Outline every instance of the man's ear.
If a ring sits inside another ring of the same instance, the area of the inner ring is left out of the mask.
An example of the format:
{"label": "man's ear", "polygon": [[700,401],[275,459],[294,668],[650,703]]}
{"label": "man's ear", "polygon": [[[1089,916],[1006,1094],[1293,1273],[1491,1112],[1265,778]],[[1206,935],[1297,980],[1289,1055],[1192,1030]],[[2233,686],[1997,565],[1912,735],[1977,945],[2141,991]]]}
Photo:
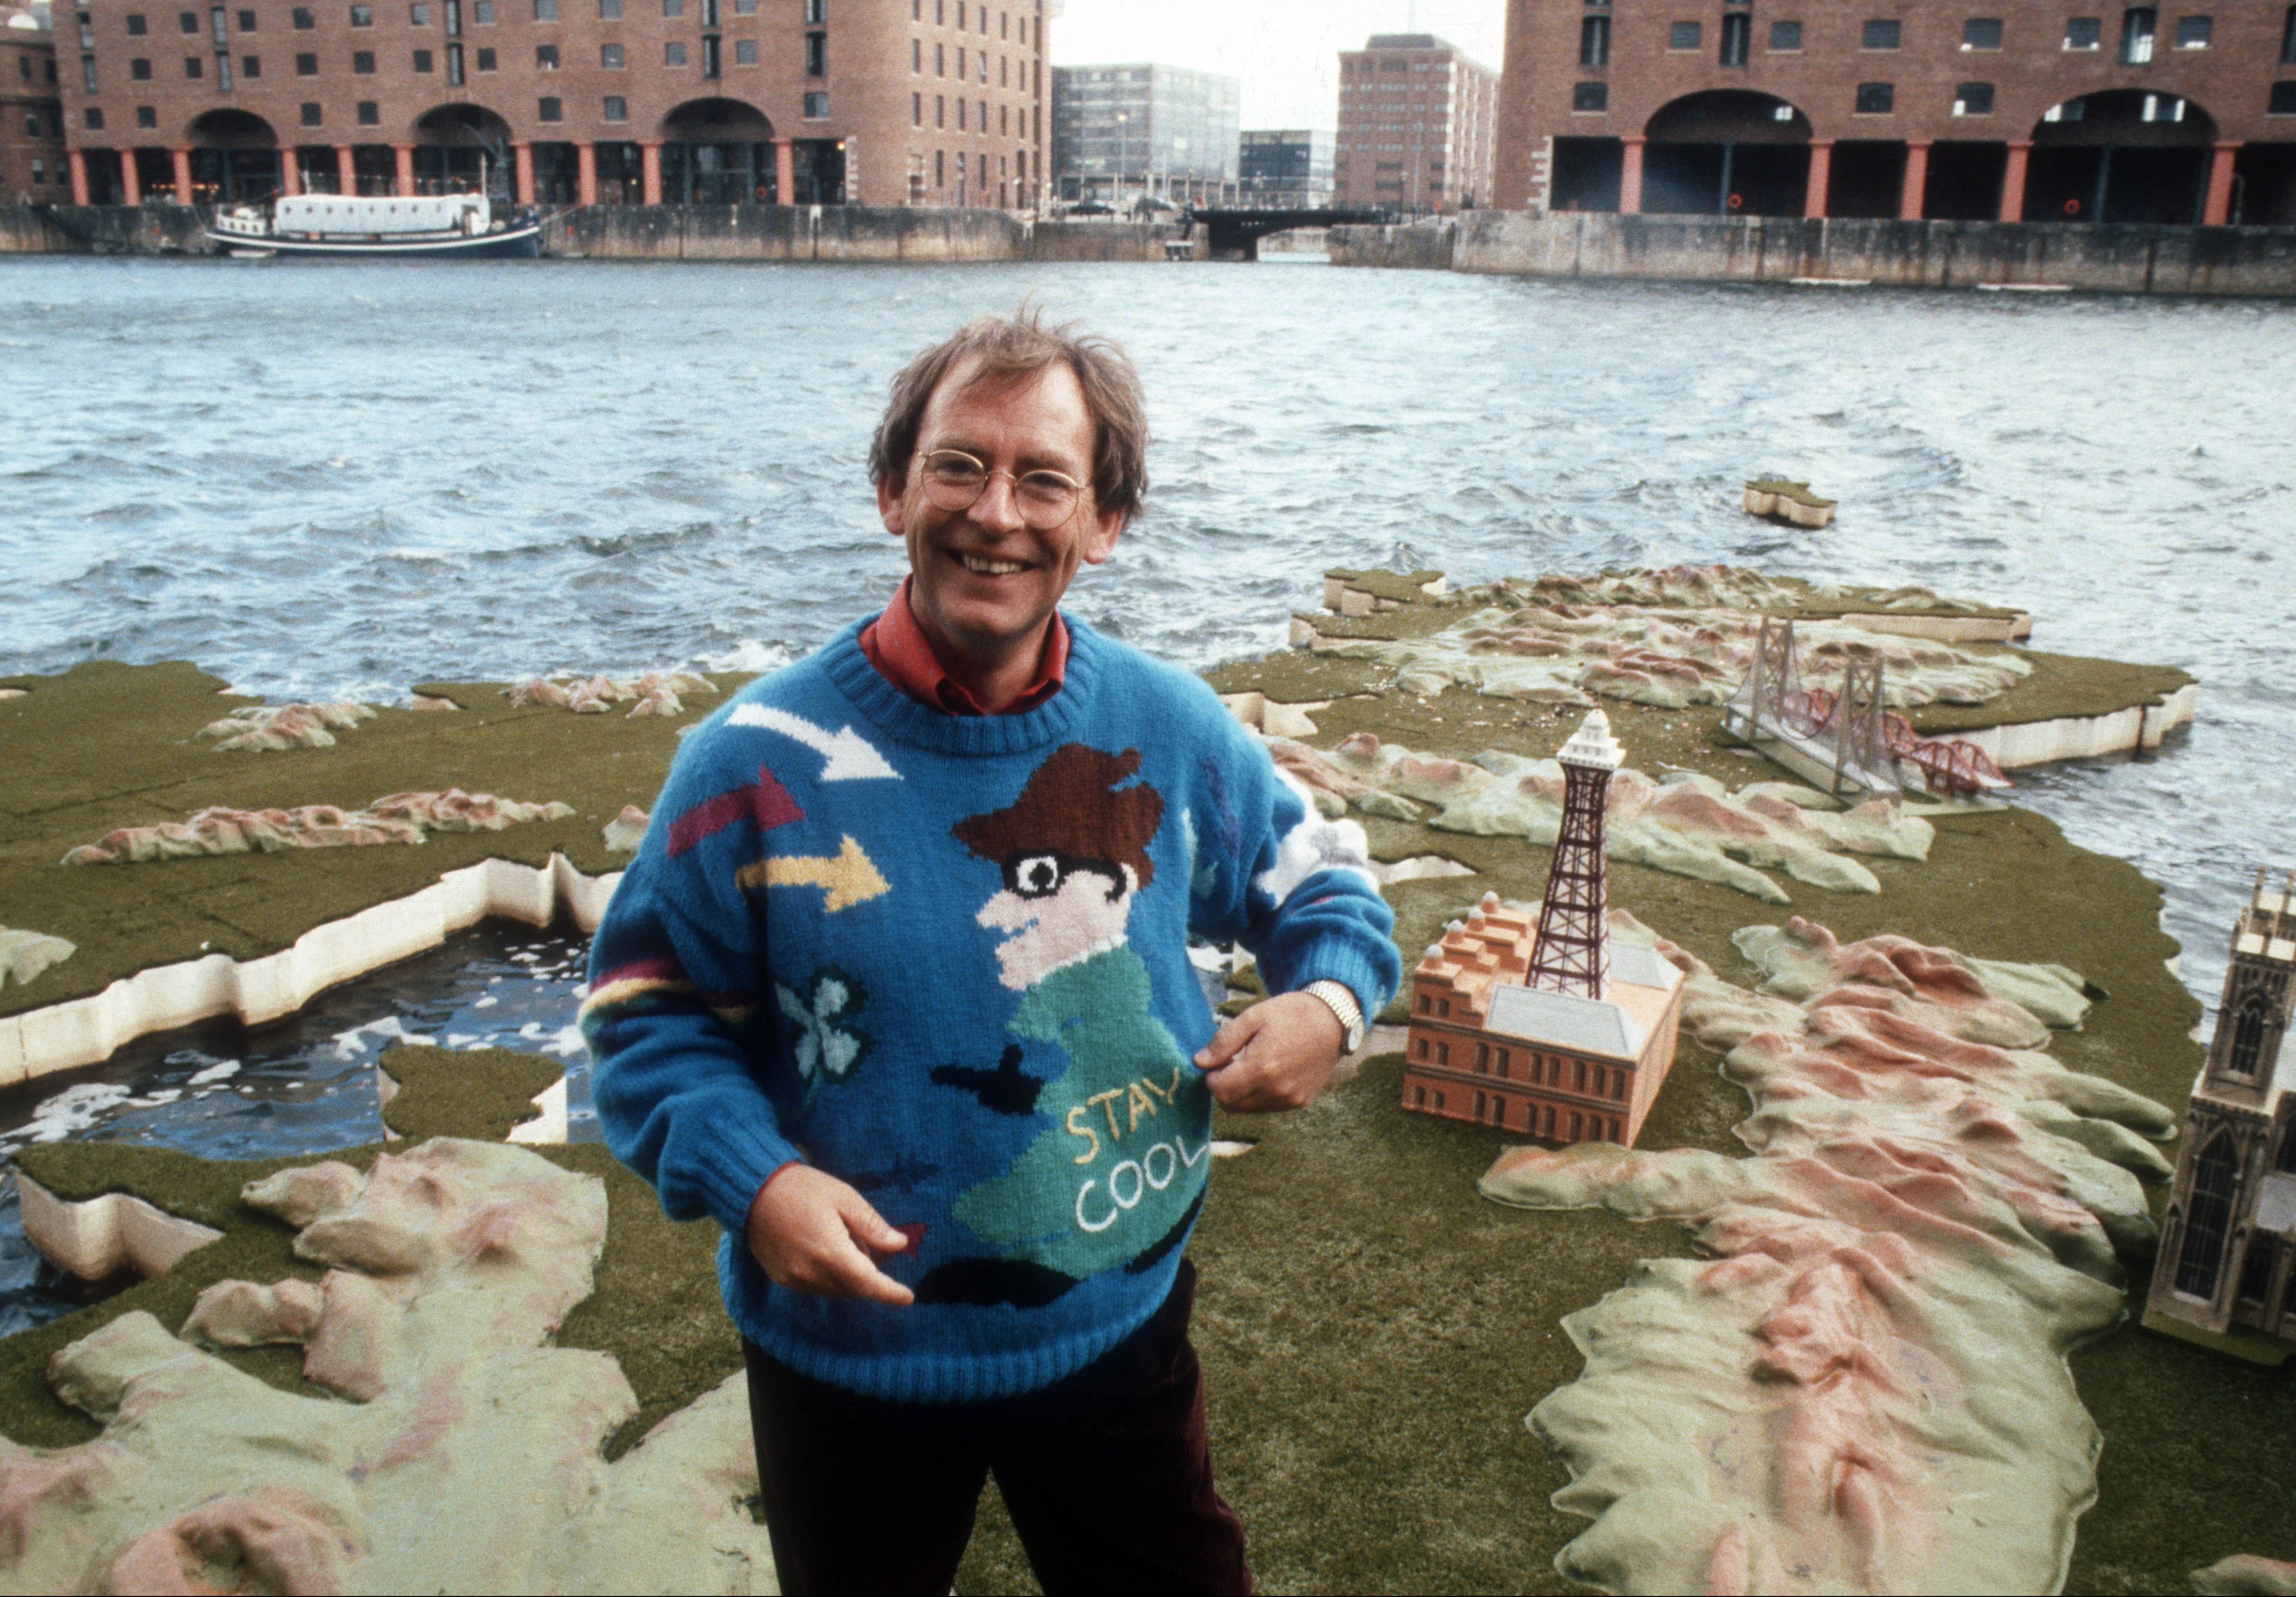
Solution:
{"label": "man's ear", "polygon": [[900,481],[880,480],[876,486],[876,494],[882,523],[888,531],[897,537],[906,537],[905,494]]}
{"label": "man's ear", "polygon": [[1084,563],[1095,565],[1104,563],[1111,555],[1125,525],[1126,519],[1122,512],[1095,509],[1080,553]]}

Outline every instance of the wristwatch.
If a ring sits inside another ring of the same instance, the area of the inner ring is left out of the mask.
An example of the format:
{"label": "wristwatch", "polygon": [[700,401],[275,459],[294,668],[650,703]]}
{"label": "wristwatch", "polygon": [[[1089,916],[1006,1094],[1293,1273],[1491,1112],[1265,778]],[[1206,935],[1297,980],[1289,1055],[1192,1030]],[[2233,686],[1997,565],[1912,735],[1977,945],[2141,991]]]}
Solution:
{"label": "wristwatch", "polygon": [[1318,979],[1299,990],[1315,996],[1331,1009],[1343,1028],[1343,1053],[1353,1053],[1362,1046],[1367,1028],[1360,1004],[1352,991],[1345,984],[1331,979]]}

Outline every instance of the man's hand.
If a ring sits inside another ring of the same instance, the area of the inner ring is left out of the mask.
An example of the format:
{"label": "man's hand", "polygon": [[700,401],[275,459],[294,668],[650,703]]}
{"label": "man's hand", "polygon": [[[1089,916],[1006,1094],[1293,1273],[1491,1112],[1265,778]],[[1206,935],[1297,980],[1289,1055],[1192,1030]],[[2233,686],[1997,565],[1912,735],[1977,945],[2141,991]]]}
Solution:
{"label": "man's hand", "polygon": [[1304,1108],[1324,1092],[1340,1060],[1345,1032],[1332,1010],[1314,995],[1297,992],[1265,1000],[1226,1022],[1211,1042],[1193,1058],[1218,1104],[1234,1113],[1272,1113]]}
{"label": "man's hand", "polygon": [[807,1165],[791,1163],[770,1177],[753,1200],[745,1225],[745,1243],[774,1284],[823,1296],[864,1298],[896,1306],[911,1305],[914,1292],[881,1271],[869,1254],[893,1255],[907,1250],[911,1239],[889,1224],[852,1186]]}

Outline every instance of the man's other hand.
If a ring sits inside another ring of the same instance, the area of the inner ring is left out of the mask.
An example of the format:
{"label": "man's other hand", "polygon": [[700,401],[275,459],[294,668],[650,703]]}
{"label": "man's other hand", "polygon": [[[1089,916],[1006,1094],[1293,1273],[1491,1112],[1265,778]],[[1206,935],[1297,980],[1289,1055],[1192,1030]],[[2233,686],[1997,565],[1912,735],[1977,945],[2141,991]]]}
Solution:
{"label": "man's other hand", "polygon": [[745,1224],[745,1243],[774,1284],[816,1295],[867,1298],[896,1306],[911,1305],[914,1292],[880,1270],[870,1254],[894,1255],[908,1249],[911,1239],[889,1224],[851,1185],[806,1165],[791,1163],[769,1178],[752,1200]]}
{"label": "man's other hand", "polygon": [[1265,1000],[1226,1022],[1210,1043],[1193,1058],[1218,1104],[1234,1113],[1269,1113],[1297,1110],[1312,1102],[1324,1090],[1341,1058],[1345,1032],[1333,1011],[1313,994],[1296,992]]}

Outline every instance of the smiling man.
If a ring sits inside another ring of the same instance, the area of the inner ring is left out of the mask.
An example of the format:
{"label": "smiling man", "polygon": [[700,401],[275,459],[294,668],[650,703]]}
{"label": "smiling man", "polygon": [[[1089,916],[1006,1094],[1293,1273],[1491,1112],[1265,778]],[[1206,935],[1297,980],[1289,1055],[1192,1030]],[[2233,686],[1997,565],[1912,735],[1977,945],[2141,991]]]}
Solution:
{"label": "smiling man", "polygon": [[[1132,366],[1112,345],[1023,319],[974,322],[898,376],[870,458],[882,521],[906,545],[911,570],[882,615],[855,623],[814,657],[746,687],[688,739],[594,942],[585,1027],[605,1136],[676,1217],[718,1220],[724,1298],[744,1339],[763,1503],[783,1591],[947,1592],[991,1472],[1046,1591],[1249,1591],[1242,1528],[1212,1486],[1201,1372],[1187,1337],[1195,1274],[1184,1256],[1210,1175],[1210,1108],[1270,1113],[1311,1102],[1401,975],[1358,828],[1324,819],[1201,682],[1103,637],[1056,608],[1080,565],[1107,562],[1145,494],[1145,413]],[[1187,959],[1192,937],[1251,948],[1272,997],[1220,1026]]]}

